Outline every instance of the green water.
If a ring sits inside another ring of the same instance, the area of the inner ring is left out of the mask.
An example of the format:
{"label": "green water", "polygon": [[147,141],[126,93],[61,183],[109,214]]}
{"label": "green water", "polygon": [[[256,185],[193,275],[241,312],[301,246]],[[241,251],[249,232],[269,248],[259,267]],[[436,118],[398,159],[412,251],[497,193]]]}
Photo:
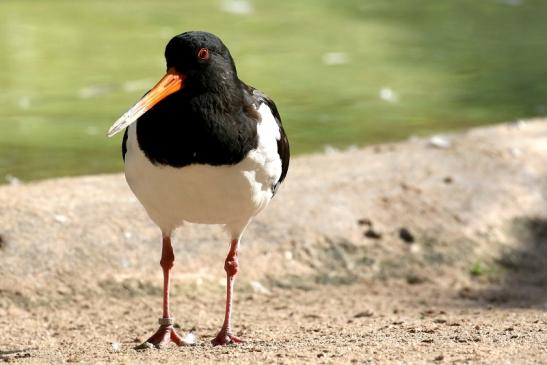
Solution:
{"label": "green water", "polygon": [[107,1],[2,0],[0,7],[0,183],[7,174],[26,180],[58,176],[121,171],[120,136],[110,139],[104,138],[106,129],[164,73],[163,47],[172,35],[191,29],[209,30],[221,36],[232,52],[242,79],[270,94],[277,101],[295,154],[320,150],[327,144],[340,147],[401,139],[413,134],[423,134],[547,114],[547,0],[350,0],[250,1],[251,14],[236,14],[225,11],[220,0],[194,1],[111,0]]}

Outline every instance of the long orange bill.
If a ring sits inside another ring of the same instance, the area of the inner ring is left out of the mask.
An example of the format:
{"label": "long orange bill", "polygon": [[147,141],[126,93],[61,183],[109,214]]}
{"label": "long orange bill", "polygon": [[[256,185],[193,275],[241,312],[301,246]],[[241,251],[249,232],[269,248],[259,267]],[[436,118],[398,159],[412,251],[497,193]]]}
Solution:
{"label": "long orange bill", "polygon": [[173,68],[169,68],[165,76],[144,96],[131,108],[124,114],[112,125],[107,134],[108,137],[112,137],[119,132],[134,122],[145,113],[164,98],[183,88],[183,84],[185,76],[179,73]]}

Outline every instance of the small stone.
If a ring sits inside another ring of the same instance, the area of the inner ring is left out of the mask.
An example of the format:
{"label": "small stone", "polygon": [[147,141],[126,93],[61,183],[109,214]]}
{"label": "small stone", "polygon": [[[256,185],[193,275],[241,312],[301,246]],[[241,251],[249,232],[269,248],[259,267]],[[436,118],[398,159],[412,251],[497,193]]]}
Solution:
{"label": "small stone", "polygon": [[121,351],[121,343],[117,342],[112,342],[111,344],[111,348],[112,352],[117,352]]}
{"label": "small stone", "polygon": [[284,255],[285,259],[289,261],[293,259],[293,254],[292,252],[287,250],[287,251],[284,252]]}
{"label": "small stone", "polygon": [[303,316],[305,317],[303,318],[317,319],[321,319],[322,317],[316,314],[307,314]]}
{"label": "small stone", "polygon": [[510,152],[513,157],[518,157],[522,155],[522,150],[516,147],[514,147],[510,149]]}
{"label": "small stone", "polygon": [[340,149],[331,145],[325,145],[323,150],[324,154],[329,155],[334,155],[340,153]]}
{"label": "small stone", "polygon": [[197,341],[197,337],[191,332],[188,332],[182,339],[183,343],[187,345],[195,345]]}
{"label": "small stone", "polygon": [[365,225],[371,227],[372,225],[372,221],[370,219],[366,218],[362,218],[357,221],[357,224],[361,226]]}
{"label": "small stone", "polygon": [[527,124],[526,121],[522,120],[516,120],[512,125],[517,129],[521,129],[525,128]]}
{"label": "small stone", "polygon": [[258,294],[264,294],[268,295],[271,294],[271,291],[261,284],[260,282],[256,281],[251,281],[250,284],[254,292]]}
{"label": "small stone", "polygon": [[55,214],[53,217],[55,221],[60,222],[58,223],[64,224],[68,222],[68,217],[62,214]]}
{"label": "small stone", "polygon": [[399,236],[404,242],[409,244],[414,243],[415,239],[413,235],[408,228],[402,227],[399,231]]}
{"label": "small stone", "polygon": [[441,149],[446,149],[450,147],[451,147],[451,142],[447,137],[439,135],[435,135],[430,138],[428,142],[429,146]]}
{"label": "small stone", "polygon": [[6,182],[10,185],[13,186],[17,186],[21,185],[21,180],[13,175],[7,174],[5,177]]}
{"label": "small stone", "polygon": [[365,310],[365,311],[360,312],[354,315],[354,319],[355,318],[372,317],[374,313],[373,312],[369,310]]}
{"label": "small stone", "polygon": [[421,284],[425,282],[426,280],[427,279],[419,275],[414,274],[410,274],[406,276],[406,280],[408,284],[413,285]]}
{"label": "small stone", "polygon": [[145,342],[135,347],[135,350],[144,350],[153,349],[155,348],[154,345],[149,342]]}
{"label": "small stone", "polygon": [[441,354],[437,356],[434,358],[434,361],[442,361],[444,359],[444,355]]}
{"label": "small stone", "polygon": [[381,239],[382,236],[381,233],[378,232],[371,228],[369,228],[364,232],[364,236],[368,238],[375,239]]}

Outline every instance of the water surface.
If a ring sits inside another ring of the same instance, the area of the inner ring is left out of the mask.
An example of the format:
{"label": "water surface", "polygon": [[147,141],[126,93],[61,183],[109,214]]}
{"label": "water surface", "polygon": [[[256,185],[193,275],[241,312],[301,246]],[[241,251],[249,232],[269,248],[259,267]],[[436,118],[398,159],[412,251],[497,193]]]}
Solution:
{"label": "water surface", "polygon": [[120,136],[108,140],[104,134],[110,125],[164,73],[163,47],[171,36],[185,30],[208,30],[221,36],[232,52],[242,79],[270,94],[277,102],[295,154],[321,150],[327,145],[342,147],[403,139],[412,134],[423,134],[547,114],[547,2],[538,0],[374,0],[230,1],[209,0],[201,2],[128,0],[79,2],[52,0],[29,1],[3,0],[0,5],[0,182],[10,175],[25,180],[56,176],[121,171]]}

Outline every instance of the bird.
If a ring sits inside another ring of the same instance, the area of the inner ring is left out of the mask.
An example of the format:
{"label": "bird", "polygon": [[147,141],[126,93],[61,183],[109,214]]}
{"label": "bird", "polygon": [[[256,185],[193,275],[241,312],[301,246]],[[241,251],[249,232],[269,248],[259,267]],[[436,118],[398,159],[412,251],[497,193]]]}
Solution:
{"label": "bird", "polygon": [[122,153],[126,182],[162,234],[162,247],[160,265],[163,272],[163,308],[158,330],[140,346],[162,348],[172,343],[180,346],[186,343],[175,330],[169,302],[170,273],[175,259],[171,237],[175,229],[188,223],[224,225],[229,237],[229,248],[224,264],[226,275],[226,302],[224,320],[219,332],[211,341],[213,346],[241,343],[242,339],[234,335],[231,319],[235,276],[239,270],[238,254],[243,233],[253,218],[265,208],[278,191],[287,174],[290,157],[290,147],[276,104],[264,93],[239,79],[234,61],[226,45],[214,34],[203,31],[188,31],[173,37],[165,46],[166,73],[143,97],[114,123],[107,133],[109,138],[123,130]]}

